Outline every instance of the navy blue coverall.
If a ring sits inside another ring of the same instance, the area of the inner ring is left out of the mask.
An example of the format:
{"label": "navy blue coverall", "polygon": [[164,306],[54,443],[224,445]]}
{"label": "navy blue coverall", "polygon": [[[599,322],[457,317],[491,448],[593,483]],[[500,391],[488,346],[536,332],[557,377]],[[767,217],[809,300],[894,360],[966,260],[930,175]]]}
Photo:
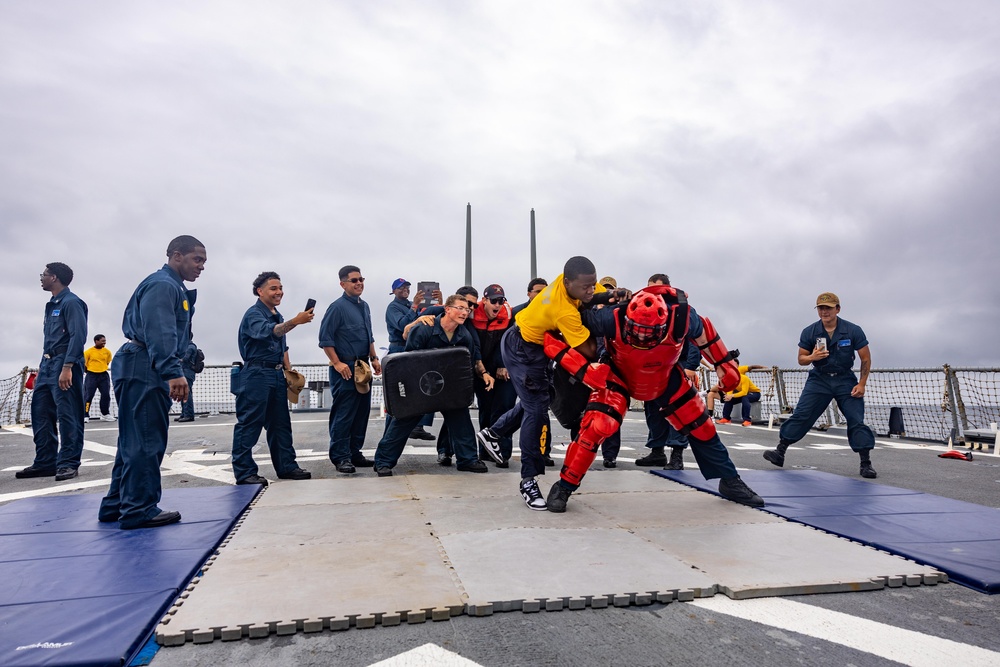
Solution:
{"label": "navy blue coverall", "polygon": [[284,357],[288,349],[285,336],[274,336],[274,327],[284,321],[279,311],[272,313],[259,299],[246,312],[241,322],[238,335],[238,343],[244,366],[238,373],[235,384],[237,423],[234,427],[232,461],[235,478],[239,481],[258,474],[259,470],[251,452],[258,440],[262,429],[266,429],[266,437],[272,463],[279,477],[290,473],[298,468],[293,442],[287,395],[287,384],[283,370]]}
{"label": "navy blue coverall", "polygon": [[190,343],[190,324],[196,298],[196,290],[186,290],[181,276],[167,264],[141,282],[133,293],[126,307],[123,319],[123,334],[128,340],[114,356],[111,369],[115,394],[119,409],[117,450],[110,487],[100,506],[99,520],[107,522],[118,520],[121,528],[135,528],[160,514],[161,485],[160,468],[166,447],[171,401],[167,381],[183,377],[181,358]]}
{"label": "navy blue coverall", "polygon": [[338,358],[352,369],[352,376],[346,380],[330,365],[329,372],[331,399],[331,409],[329,419],[329,458],[334,465],[346,461],[354,462],[360,460],[371,409],[371,392],[361,393],[357,391],[353,378],[353,370],[356,359],[369,360],[370,345],[374,342],[369,305],[361,299],[350,297],[345,293],[329,305],[324,315],[319,332],[319,347],[334,347]]}
{"label": "navy blue coverall", "polygon": [[[57,296],[53,296],[46,304],[43,328],[43,353],[33,391],[31,406],[31,418],[36,457],[31,467],[52,472],[65,468],[79,469],[84,437],[83,351],[87,336],[88,307],[79,297],[64,287]],[[58,382],[64,364],[72,364],[72,384],[66,391],[60,389]],[[59,434],[63,445],[59,447]]]}

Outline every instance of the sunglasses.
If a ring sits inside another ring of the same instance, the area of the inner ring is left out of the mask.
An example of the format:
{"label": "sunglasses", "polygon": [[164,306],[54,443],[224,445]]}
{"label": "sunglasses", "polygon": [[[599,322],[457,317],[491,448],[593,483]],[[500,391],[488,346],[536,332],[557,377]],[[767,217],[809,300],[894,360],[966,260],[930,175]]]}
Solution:
{"label": "sunglasses", "polygon": [[366,282],[364,277],[359,277],[355,278],[345,279],[345,280],[341,282],[349,282],[353,284],[362,283]]}
{"label": "sunglasses", "polygon": [[495,297],[488,299],[491,304],[495,305],[499,305],[505,303],[506,301],[505,297],[500,296],[502,297]]}
{"label": "sunglasses", "polygon": [[470,309],[474,309],[478,307],[478,302],[474,301],[467,301],[467,303]]}

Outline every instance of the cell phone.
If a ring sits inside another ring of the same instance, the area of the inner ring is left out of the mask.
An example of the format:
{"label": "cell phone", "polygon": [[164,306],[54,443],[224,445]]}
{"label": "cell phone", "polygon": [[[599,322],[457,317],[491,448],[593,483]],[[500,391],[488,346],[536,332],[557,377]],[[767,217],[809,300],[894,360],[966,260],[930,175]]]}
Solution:
{"label": "cell phone", "polygon": [[434,305],[441,305],[435,298],[432,293],[435,291],[439,291],[440,287],[438,282],[428,281],[420,281],[418,284],[417,291],[423,292],[424,297],[420,307],[425,308]]}
{"label": "cell phone", "polygon": [[816,348],[819,350],[827,350],[827,342],[825,338],[816,338]]}
{"label": "cell phone", "polygon": [[311,298],[307,300],[305,311],[308,311],[314,308],[316,304],[316,300]]}

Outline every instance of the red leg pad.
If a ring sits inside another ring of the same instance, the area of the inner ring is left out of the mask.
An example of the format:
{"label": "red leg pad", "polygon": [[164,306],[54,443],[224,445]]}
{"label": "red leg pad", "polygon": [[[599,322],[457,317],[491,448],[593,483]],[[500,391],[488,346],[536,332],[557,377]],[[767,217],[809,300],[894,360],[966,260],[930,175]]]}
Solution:
{"label": "red leg pad", "polygon": [[[701,397],[685,377],[679,389],[672,398],[671,403],[675,403],[687,394],[689,398],[671,412],[664,415],[667,420],[676,430],[688,433],[695,438],[703,440],[709,440],[716,435],[715,423],[708,416],[705,405]],[[689,431],[683,430],[697,424]]]}
{"label": "red leg pad", "polygon": [[[623,416],[628,404],[628,397],[617,391],[609,389],[602,389],[591,393],[587,411],[583,415],[578,437],[568,448],[561,474],[562,479],[574,485],[579,485],[596,456],[602,442],[619,430]],[[594,405],[607,407],[612,414],[595,409]]]}

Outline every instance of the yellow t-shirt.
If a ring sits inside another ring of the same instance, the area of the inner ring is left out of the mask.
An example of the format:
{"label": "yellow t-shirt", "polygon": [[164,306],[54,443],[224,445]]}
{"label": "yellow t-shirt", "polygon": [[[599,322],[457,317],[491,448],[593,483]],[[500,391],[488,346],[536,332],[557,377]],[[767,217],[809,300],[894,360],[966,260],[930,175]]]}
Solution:
{"label": "yellow t-shirt", "polygon": [[84,351],[85,370],[90,373],[102,373],[107,372],[112,361],[112,354],[107,347],[99,349],[95,347],[91,347]]}
{"label": "yellow t-shirt", "polygon": [[738,367],[740,375],[740,384],[737,390],[733,392],[733,398],[739,398],[744,396],[751,392],[761,393],[761,391],[748,376],[749,366],[744,365]]}
{"label": "yellow t-shirt", "polygon": [[[530,343],[543,344],[545,331],[561,332],[566,343],[573,347],[583,344],[590,336],[590,332],[582,323],[580,315],[581,301],[571,298],[565,287],[562,273],[555,280],[543,289],[515,318],[523,339]],[[607,291],[600,285],[595,285],[595,292]]]}

